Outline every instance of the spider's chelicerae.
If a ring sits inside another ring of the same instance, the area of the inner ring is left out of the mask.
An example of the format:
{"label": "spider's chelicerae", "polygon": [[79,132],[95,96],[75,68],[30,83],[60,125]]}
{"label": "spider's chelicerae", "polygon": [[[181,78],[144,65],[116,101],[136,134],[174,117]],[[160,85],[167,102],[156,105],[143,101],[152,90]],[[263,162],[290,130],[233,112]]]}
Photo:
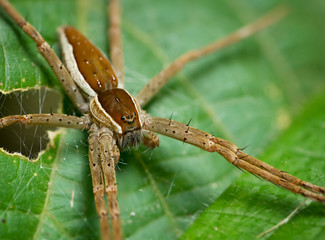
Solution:
{"label": "spider's chelicerae", "polygon": [[[258,20],[207,46],[187,53],[178,58],[148,82],[138,95],[133,96],[124,89],[124,65],[123,61],[120,26],[120,9],[118,0],[111,0],[109,8],[109,20],[110,58],[112,65],[97,48],[78,31],[71,27],[61,27],[58,32],[62,50],[63,65],[39,33],[5,0],[0,0],[3,10],[35,41],[40,52],[46,59],[69,97],[75,106],[84,116],[79,117],[53,113],[47,114],[33,114],[9,116],[0,119],[0,127],[5,127],[15,123],[20,123],[24,125],[41,125],[80,129],[89,132],[89,158],[96,209],[100,220],[101,239],[122,239],[122,230],[119,205],[117,199],[117,185],[115,167],[119,160],[121,151],[142,143],[148,148],[156,148],[160,144],[156,133],[161,134],[198,147],[209,152],[216,152],[223,156],[228,162],[241,169],[296,193],[317,201],[325,202],[325,189],[316,185],[303,181],[258,160],[242,151],[233,144],[227,141],[192,127],[189,122],[184,124],[176,121],[171,118],[167,119],[151,116],[142,109],[165,84],[189,62],[195,60],[248,37],[260,30],[265,28],[282,18],[285,13],[283,9],[274,10]],[[181,222],[172,214],[179,209],[171,209],[157,187],[154,178],[143,161],[138,159],[143,170],[154,187],[155,195],[161,200],[159,205],[154,207],[166,212],[166,216],[170,219],[172,230],[166,229],[166,236],[176,236],[180,234]],[[150,41],[140,32],[135,31],[131,23],[126,23],[126,28],[133,34],[150,45]],[[136,222],[141,212],[131,209],[130,214]],[[174,186],[174,180],[170,180],[167,196]],[[204,168],[204,163],[193,161],[199,167]],[[6,225],[9,218],[3,217],[1,222]],[[73,208],[74,197],[72,193],[71,202],[71,208]],[[217,89],[221,83],[210,86]],[[239,110],[238,118],[244,118]],[[41,230],[37,228],[36,234],[40,234]],[[43,213],[41,219],[44,220],[46,214]],[[104,198],[106,194],[108,209]],[[157,229],[162,226],[169,226],[158,224]],[[5,212],[10,211],[10,204]],[[189,176],[195,178],[195,173]],[[215,226],[216,231],[221,226]]]}

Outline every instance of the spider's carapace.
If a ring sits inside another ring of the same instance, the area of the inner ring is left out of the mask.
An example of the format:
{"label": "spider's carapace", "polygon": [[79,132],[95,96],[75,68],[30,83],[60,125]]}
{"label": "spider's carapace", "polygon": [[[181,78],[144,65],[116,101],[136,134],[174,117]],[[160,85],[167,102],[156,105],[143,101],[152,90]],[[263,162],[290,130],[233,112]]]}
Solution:
{"label": "spider's carapace", "polygon": [[90,97],[90,112],[98,121],[112,128],[113,132],[117,134],[119,146],[124,149],[128,144],[132,146],[138,144],[141,138],[141,130],[142,126],[140,118],[141,111],[136,99],[125,90],[119,87],[118,79],[110,62],[99,49],[92,44],[89,40],[73,27],[64,27],[59,30],[61,44],[63,49],[64,61],[70,73],[75,76],[74,79],[79,87]]}

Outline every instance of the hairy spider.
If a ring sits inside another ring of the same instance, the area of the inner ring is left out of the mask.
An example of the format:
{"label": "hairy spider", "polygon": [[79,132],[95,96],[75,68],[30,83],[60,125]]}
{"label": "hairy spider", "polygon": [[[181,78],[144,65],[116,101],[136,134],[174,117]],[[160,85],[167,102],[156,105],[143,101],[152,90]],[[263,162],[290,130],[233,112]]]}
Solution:
{"label": "hairy spider", "polygon": [[[69,116],[62,114],[40,114],[2,117],[0,124],[4,127],[17,122],[27,125],[42,125],[89,130],[89,158],[93,182],[96,207],[100,220],[102,239],[110,237],[106,206],[103,195],[106,191],[114,239],[122,239],[122,230],[120,224],[119,209],[116,197],[117,192],[115,174],[115,166],[119,159],[119,148],[123,150],[128,146],[136,145],[141,141],[148,147],[153,148],[158,146],[158,140],[154,132],[175,138],[185,143],[189,143],[211,152],[217,151],[232,164],[296,193],[301,194],[315,200],[324,201],[324,189],[315,185],[302,181],[272,167],[244,153],[231,143],[191,127],[187,124],[179,123],[171,119],[167,119],[151,117],[141,109],[170,78],[177,72],[190,60],[194,60],[206,54],[244,38],[269,25],[282,15],[279,11],[268,15],[256,22],[243,28],[226,38],[198,51],[189,52],[170,65],[153,79],[135,98],[122,89],[124,81],[123,61],[121,53],[121,45],[119,29],[119,13],[117,1],[111,1],[110,14],[111,26],[110,30],[111,58],[116,74],[104,57],[73,28],[60,28],[60,35],[63,51],[63,57],[69,70],[69,74],[55,55],[32,26],[27,24],[10,6],[7,2],[2,0],[1,3],[6,12],[35,40],[41,52],[47,60],[74,104],[86,116],[82,117]],[[81,74],[88,81],[89,85],[82,79]],[[107,77],[108,81],[102,81],[103,75]],[[77,83],[77,86],[71,79],[70,74]],[[78,45],[85,47],[78,50]],[[75,57],[77,63],[73,62]]]}

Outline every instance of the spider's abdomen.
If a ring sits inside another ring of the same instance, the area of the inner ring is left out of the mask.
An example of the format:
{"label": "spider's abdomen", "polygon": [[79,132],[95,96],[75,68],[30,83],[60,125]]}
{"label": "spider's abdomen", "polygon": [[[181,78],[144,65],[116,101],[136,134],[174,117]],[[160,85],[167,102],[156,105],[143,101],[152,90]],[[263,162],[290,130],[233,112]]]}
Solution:
{"label": "spider's abdomen", "polygon": [[118,88],[118,80],[111,64],[104,54],[83,35],[79,31],[72,27],[65,27],[60,29],[59,30],[59,34],[63,52],[63,59],[65,64],[73,78],[80,88],[89,95],[93,97],[98,93],[103,92],[109,89]]}

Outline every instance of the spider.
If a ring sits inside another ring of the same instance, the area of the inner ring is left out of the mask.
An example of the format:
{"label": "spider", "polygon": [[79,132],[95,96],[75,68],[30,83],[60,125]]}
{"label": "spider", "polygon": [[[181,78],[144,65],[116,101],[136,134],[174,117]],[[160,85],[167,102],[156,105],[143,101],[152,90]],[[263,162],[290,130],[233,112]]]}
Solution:
{"label": "spider", "polygon": [[[97,209],[101,218],[101,230],[103,238],[107,238],[110,234],[108,232],[108,226],[102,193],[102,186],[97,167],[100,165],[97,158],[98,154],[93,152],[100,151],[101,159],[108,159],[104,155],[111,151],[112,156],[106,165],[102,163],[103,173],[113,173],[106,177],[113,177],[105,181],[110,184],[107,190],[108,200],[110,207],[114,237],[117,239],[121,237],[121,228],[119,222],[119,214],[115,192],[111,193],[115,188],[115,179],[114,166],[118,160],[118,146],[122,148],[129,144],[133,145],[138,142],[141,137],[147,146],[153,147],[157,146],[157,138],[149,131],[153,131],[176,138],[186,143],[191,143],[205,149],[207,145],[212,145],[213,150],[217,151],[233,164],[238,167],[246,170],[272,181],[280,185],[287,184],[287,181],[277,179],[274,175],[270,175],[249,165],[245,165],[247,161],[258,161],[253,158],[243,153],[236,147],[227,141],[216,138],[209,134],[193,128],[188,124],[182,124],[170,119],[152,118],[144,112],[141,111],[135,100],[130,97],[127,93],[123,92],[124,96],[128,97],[127,105],[133,110],[129,113],[119,115],[119,118],[115,118],[117,124],[113,125],[113,136],[111,130],[102,125],[105,121],[100,120],[102,113],[98,115],[95,111],[98,106],[98,102],[92,100],[90,104],[95,104],[91,108],[93,117],[88,117],[80,118],[58,114],[32,115],[16,117],[11,117],[3,118],[1,123],[5,126],[17,121],[27,124],[41,124],[86,129],[90,128],[89,145],[89,151],[94,187],[95,198]],[[121,60],[119,60],[120,54],[112,55],[112,61],[117,71],[115,78],[120,80],[123,85],[123,74]],[[81,112],[88,112],[87,107],[87,102],[82,100],[84,99],[81,93],[75,103]],[[133,125],[131,130],[119,131],[119,127],[129,124],[134,123],[136,118],[140,121],[135,128]],[[150,94],[145,91],[136,97],[143,106],[146,98],[151,98]],[[321,195],[317,196],[305,191],[303,194],[318,200],[324,201]],[[323,188],[308,184],[314,190],[320,192],[324,192]],[[69,76],[62,77],[62,73],[59,73],[58,79],[66,81]],[[96,95],[83,88],[82,89],[96,100]],[[117,141],[116,145],[107,143],[110,137],[114,138],[114,142]],[[66,87],[74,92],[73,84],[69,83]],[[150,130],[140,134],[139,125],[144,129]],[[115,49],[122,49],[116,47],[116,43],[110,48],[113,53]],[[117,102],[125,97],[114,95]],[[118,11],[112,11],[112,18],[117,16]],[[280,171],[278,174],[283,175],[286,179],[289,175]],[[63,65],[58,65],[59,72],[63,69]],[[98,128],[100,128],[100,142],[98,138]],[[110,39],[117,39],[118,43],[118,37],[114,36]],[[262,168],[269,168],[266,164]],[[268,169],[273,172],[278,170]],[[101,146],[98,151],[97,145]],[[49,60],[53,60],[53,55]],[[117,112],[112,112],[111,116]],[[113,59],[117,56],[117,60]],[[307,183],[303,183],[306,187]],[[259,165],[263,163],[258,162]]]}

